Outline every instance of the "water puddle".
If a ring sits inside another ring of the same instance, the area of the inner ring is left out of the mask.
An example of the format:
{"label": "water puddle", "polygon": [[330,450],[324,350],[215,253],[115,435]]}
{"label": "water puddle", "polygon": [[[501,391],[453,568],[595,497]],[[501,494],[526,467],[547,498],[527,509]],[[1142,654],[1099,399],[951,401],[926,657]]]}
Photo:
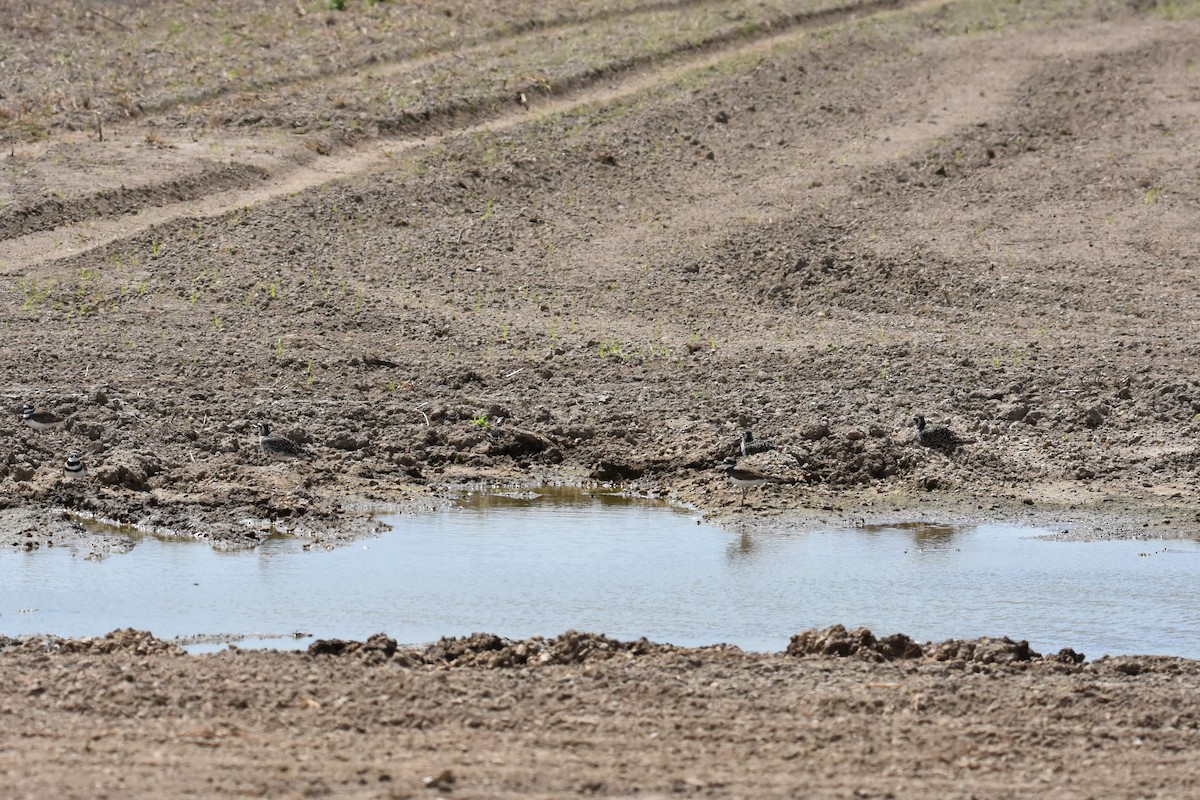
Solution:
{"label": "water puddle", "polygon": [[302,540],[275,537],[253,551],[221,553],[201,543],[141,539],[131,551],[96,562],[59,548],[0,553],[0,634],[98,635],[119,627],[146,629],[163,638],[188,637],[193,650],[221,648],[225,633],[240,636],[239,646],[304,647],[315,638],[363,638],[380,631],[409,644],[482,630],[512,637],[558,634],[570,628],[685,645],[729,642],[751,650],[782,650],[793,632],[831,624],[866,625],[878,634],[904,632],[919,640],[1002,635],[1028,639],[1042,653],[1070,646],[1094,658],[1104,654],[1163,654],[1200,657],[1200,543],[1188,540],[1079,543],[1037,540],[1041,530],[995,525],[961,528],[916,524],[810,532],[731,533],[666,504],[599,492],[557,489],[499,495],[471,494],[454,511],[386,518],[394,529],[380,537],[329,551],[304,551]]}

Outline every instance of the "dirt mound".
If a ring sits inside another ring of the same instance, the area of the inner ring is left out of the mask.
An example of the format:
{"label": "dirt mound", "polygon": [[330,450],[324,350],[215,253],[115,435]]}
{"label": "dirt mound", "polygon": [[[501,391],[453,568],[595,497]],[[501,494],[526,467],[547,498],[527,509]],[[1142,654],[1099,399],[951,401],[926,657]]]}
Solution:
{"label": "dirt mound", "polygon": [[854,657],[868,661],[878,662],[914,659],[952,663],[961,666],[968,664],[985,665],[1007,665],[1032,662],[1051,662],[1072,665],[1082,664],[1086,656],[1066,647],[1054,655],[1043,656],[1032,649],[1027,641],[1014,641],[1007,637],[996,638],[986,637],[969,640],[949,640],[939,643],[918,644],[905,634],[897,633],[880,639],[864,626],[850,631],[838,623],[822,630],[812,629],[793,635],[786,650],[788,656]]}
{"label": "dirt mound", "polygon": [[1006,637],[997,638],[983,637],[974,640],[948,640],[936,645],[927,645],[926,650],[926,657],[933,660],[961,663],[986,664],[1009,664],[1038,661],[1053,662],[1071,665],[1084,663],[1085,655],[1066,647],[1056,654],[1044,656],[1031,649],[1027,641],[1014,641]]}
{"label": "dirt mound", "polygon": [[[644,638],[627,643],[599,634],[568,631],[558,637],[512,640],[488,633],[476,633],[466,637],[447,637],[423,648],[400,648],[395,641],[380,632],[363,642],[335,639],[315,641],[308,648],[309,655],[356,656],[375,664],[390,660],[409,667],[423,666],[494,669],[528,666],[565,665],[680,652],[677,646],[650,642]],[[791,657],[853,658],[876,663],[905,660],[990,666],[1038,662],[1081,665],[1085,657],[1069,648],[1045,657],[1032,649],[1026,641],[987,637],[971,640],[951,640],[921,645],[902,632],[879,638],[864,626],[850,631],[839,624],[820,630],[812,629],[793,635],[784,653]]]}
{"label": "dirt mound", "polygon": [[521,640],[511,640],[487,633],[476,633],[466,637],[446,637],[422,649],[398,649],[395,641],[382,634],[376,634],[363,643],[338,640],[319,640],[308,646],[309,655],[342,655],[361,656],[370,661],[380,661],[392,658],[408,666],[472,667],[497,668],[574,664],[671,652],[677,649],[673,646],[652,643],[643,638],[633,642],[622,642],[600,634],[583,633],[572,630],[553,638],[534,637]]}
{"label": "dirt mound", "polygon": [[150,655],[184,655],[185,651],[174,643],[159,639],[149,632],[127,628],[112,631],[101,637],[84,637],[73,639],[54,636],[14,637],[0,637],[0,652],[11,651],[31,653],[108,654],[121,653],[141,656]]}
{"label": "dirt mound", "polygon": [[840,623],[821,630],[810,629],[792,637],[785,651],[788,656],[858,657],[865,660],[878,662],[902,659],[921,659],[924,654],[922,648],[906,635],[897,633],[882,639],[877,638],[864,626],[848,632]]}

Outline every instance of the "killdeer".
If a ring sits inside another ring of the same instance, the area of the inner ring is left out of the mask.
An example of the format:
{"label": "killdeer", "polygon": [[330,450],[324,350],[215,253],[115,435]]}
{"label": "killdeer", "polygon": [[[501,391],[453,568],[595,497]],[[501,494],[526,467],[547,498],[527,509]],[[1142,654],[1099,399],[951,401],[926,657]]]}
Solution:
{"label": "killdeer", "polygon": [[46,430],[58,427],[64,423],[66,419],[62,419],[49,412],[36,410],[34,405],[26,403],[23,407],[22,414],[22,423],[37,430]]}
{"label": "killdeer", "polygon": [[948,428],[941,426],[927,426],[923,415],[917,415],[912,419],[915,427],[915,437],[918,443],[925,446],[951,453],[960,445],[973,443],[974,440],[961,439]]}
{"label": "killdeer", "polygon": [[760,440],[755,441],[751,430],[747,429],[742,432],[740,447],[742,456],[747,456],[777,449],[775,445],[769,442]]}
{"label": "killdeer", "polygon": [[85,479],[87,472],[86,465],[85,467],[78,452],[71,452],[68,457],[63,468],[63,472],[66,479],[72,481]]}
{"label": "killdeer", "polygon": [[738,467],[734,458],[726,458],[718,468],[724,470],[730,482],[742,490],[741,505],[745,506],[745,499],[748,489],[764,485],[768,483],[791,484],[794,480],[772,476],[750,469]]}
{"label": "killdeer", "polygon": [[261,450],[270,458],[274,460],[289,460],[307,457],[307,454],[300,445],[287,437],[271,434],[269,425],[265,422],[256,423],[259,433],[259,442]]}

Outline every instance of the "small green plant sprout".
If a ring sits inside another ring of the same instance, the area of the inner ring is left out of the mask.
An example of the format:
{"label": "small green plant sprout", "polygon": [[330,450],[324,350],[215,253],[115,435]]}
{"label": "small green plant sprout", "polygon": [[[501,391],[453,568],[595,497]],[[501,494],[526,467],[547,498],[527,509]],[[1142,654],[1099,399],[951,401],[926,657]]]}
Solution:
{"label": "small green plant sprout", "polygon": [[219,331],[223,328],[223,321],[221,317],[215,313],[213,313],[210,318],[210,325],[215,329]]}
{"label": "small green plant sprout", "polygon": [[278,335],[277,340],[276,346],[275,348],[276,356],[281,358],[283,354],[282,335]]}
{"label": "small green plant sprout", "polygon": [[1143,198],[1143,203],[1146,205],[1153,205],[1158,203],[1164,190],[1161,186],[1155,186],[1150,187],[1146,192]]}
{"label": "small green plant sprout", "polygon": [[490,426],[490,422],[485,414],[482,414],[477,417],[473,418],[471,422],[472,425],[486,429]]}
{"label": "small green plant sprout", "polygon": [[313,370],[314,360],[310,358],[307,365],[305,383],[308,387],[313,385],[315,378]]}
{"label": "small green plant sprout", "polygon": [[162,242],[159,240],[151,240],[151,253],[153,257],[158,257],[161,252]]}
{"label": "small green plant sprout", "polygon": [[621,360],[625,360],[626,356],[624,352],[622,343],[618,340],[603,340],[599,345],[598,352],[599,358],[613,357]]}
{"label": "small green plant sprout", "polygon": [[328,10],[339,11],[344,11],[346,7],[346,0],[327,0],[326,6]]}
{"label": "small green plant sprout", "polygon": [[494,205],[494,199],[489,198],[486,203],[485,211],[483,213],[481,217],[481,221],[485,221],[495,214]]}

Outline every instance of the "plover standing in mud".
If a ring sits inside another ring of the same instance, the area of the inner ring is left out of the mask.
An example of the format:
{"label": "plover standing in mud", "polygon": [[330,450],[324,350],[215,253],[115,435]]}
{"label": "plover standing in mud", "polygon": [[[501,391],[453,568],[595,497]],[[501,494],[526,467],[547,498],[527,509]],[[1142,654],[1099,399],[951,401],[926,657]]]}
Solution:
{"label": "plover standing in mud", "polygon": [[732,484],[741,488],[742,492],[740,506],[745,506],[745,499],[748,489],[771,483],[786,484],[793,484],[794,480],[765,474],[752,469],[738,467],[734,458],[727,458],[717,467],[724,471]]}
{"label": "plover standing in mud", "polygon": [[270,433],[269,423],[264,422],[256,423],[259,433],[259,444],[263,453],[273,460],[292,460],[307,457],[307,454],[300,445],[286,437]]}
{"label": "plover standing in mud", "polygon": [[77,452],[71,452],[68,457],[63,468],[64,477],[68,480],[75,481],[81,480],[85,478],[87,474],[86,467],[81,460],[81,455]]}
{"label": "plover standing in mud", "polygon": [[754,439],[751,430],[747,429],[742,432],[740,447],[742,456],[747,456],[777,449],[775,445],[769,442]]}
{"label": "plover standing in mud", "polygon": [[26,403],[23,407],[22,412],[22,423],[27,426],[39,430],[46,430],[58,427],[64,423],[66,419],[62,419],[49,412],[36,410],[34,405]]}
{"label": "plover standing in mud", "polygon": [[923,415],[916,415],[913,419],[916,441],[921,445],[951,453],[960,445],[973,443],[974,440],[961,439],[948,428],[943,426],[927,426]]}

